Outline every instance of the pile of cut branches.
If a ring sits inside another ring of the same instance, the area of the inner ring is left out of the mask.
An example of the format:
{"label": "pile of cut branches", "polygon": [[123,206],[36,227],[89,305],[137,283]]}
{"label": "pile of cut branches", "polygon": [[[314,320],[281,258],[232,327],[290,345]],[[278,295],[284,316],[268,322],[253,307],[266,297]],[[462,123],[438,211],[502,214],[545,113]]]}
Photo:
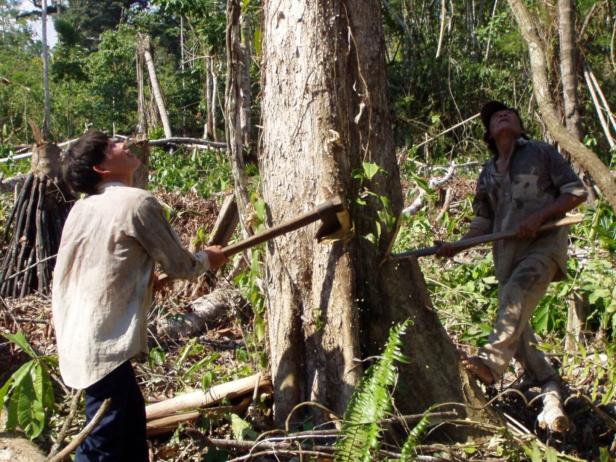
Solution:
{"label": "pile of cut branches", "polygon": [[21,298],[36,291],[43,293],[48,292],[56,256],[64,223],[74,199],[61,177],[60,171],[60,149],[54,144],[41,141],[34,146],[31,169],[18,193],[15,203],[8,220],[2,240],[3,244],[8,246],[0,264],[0,296],[7,297]]}

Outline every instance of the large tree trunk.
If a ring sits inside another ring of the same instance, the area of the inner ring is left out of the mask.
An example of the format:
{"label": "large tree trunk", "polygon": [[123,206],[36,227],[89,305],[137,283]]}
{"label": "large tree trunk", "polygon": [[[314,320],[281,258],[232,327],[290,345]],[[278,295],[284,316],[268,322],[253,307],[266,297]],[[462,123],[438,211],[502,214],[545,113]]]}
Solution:
{"label": "large tree trunk", "polygon": [[570,134],[561,123],[550,94],[545,53],[543,49],[543,45],[530,14],[522,0],[507,0],[518,24],[522,35],[528,46],[531,67],[534,92],[543,119],[547,126],[550,133],[563,149],[570,153],[574,160],[590,173],[609,204],[616,210],[616,181],[605,164],[598,158],[596,154]]}
{"label": "large tree trunk", "polygon": [[[345,198],[354,222],[355,237],[346,243],[317,244],[313,238],[315,230],[312,226],[279,238],[269,244],[266,259],[267,274],[268,324],[276,420],[281,423],[296,404],[308,400],[318,401],[341,415],[363,371],[356,359],[378,354],[393,323],[410,317],[414,324],[405,337],[405,351],[411,363],[401,366],[397,403],[402,412],[421,412],[434,403],[453,402],[478,404],[481,398],[461,370],[455,350],[431,306],[417,263],[381,263],[396,232],[381,222],[382,230],[374,245],[362,236],[376,233],[377,213],[384,213],[379,196],[389,202],[393,222],[399,216],[403,203],[387,102],[383,34],[378,0],[358,0],[348,6],[346,0],[279,0],[264,3],[263,90],[263,138],[260,158],[264,195],[271,223],[278,223],[338,194]],[[362,168],[362,161],[376,164],[383,170],[370,180],[353,178],[352,172]],[[359,199],[365,187],[376,196],[366,196],[367,205],[360,205]]]}

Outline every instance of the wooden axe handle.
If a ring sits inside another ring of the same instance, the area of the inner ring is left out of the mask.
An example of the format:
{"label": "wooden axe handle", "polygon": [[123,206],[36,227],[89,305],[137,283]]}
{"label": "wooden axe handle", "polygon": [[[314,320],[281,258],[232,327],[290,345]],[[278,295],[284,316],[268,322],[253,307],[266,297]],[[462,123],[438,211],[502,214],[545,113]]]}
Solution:
{"label": "wooden axe handle", "polygon": [[223,253],[228,257],[247,249],[274,238],[305,226],[320,219],[326,220],[336,219],[336,213],[343,210],[342,200],[338,197],[318,205],[315,209],[256,234],[244,240],[228,246],[223,249]]}
{"label": "wooden axe handle", "polygon": [[[517,231],[503,231],[501,232],[487,234],[467,239],[457,241],[451,244],[455,250],[462,250],[480,244],[493,241],[515,237]],[[569,225],[580,223],[583,219],[583,215],[567,216],[556,221],[544,225],[540,227],[538,232],[542,232]],[[440,246],[432,246],[392,255],[392,259],[400,259],[426,256],[435,254],[438,250]]]}

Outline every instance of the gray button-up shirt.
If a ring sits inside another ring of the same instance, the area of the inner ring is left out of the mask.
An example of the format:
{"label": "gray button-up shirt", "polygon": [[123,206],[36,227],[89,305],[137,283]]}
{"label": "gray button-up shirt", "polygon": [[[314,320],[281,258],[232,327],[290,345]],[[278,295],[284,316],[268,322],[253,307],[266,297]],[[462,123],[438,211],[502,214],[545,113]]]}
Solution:
{"label": "gray button-up shirt", "polygon": [[64,227],[54,272],[52,299],[53,321],[56,332],[60,370],[65,384],[75,388],[85,388],[99,380],[125,361],[147,349],[146,337],[147,313],[151,303],[152,274],[155,262],[159,262],[170,277],[189,278],[198,276],[209,268],[207,257],[203,252],[193,255],[185,249],[168,223],[161,206],[151,193],[117,183],[104,184],[100,194],[92,195],[78,201],[71,210]]}
{"label": "gray button-up shirt", "polygon": [[[570,194],[581,197],[588,194],[583,185],[570,166],[553,146],[543,142],[531,141],[520,138],[511,157],[508,172],[498,173],[494,158],[487,162],[480,174],[477,184],[473,207],[475,214],[471,227],[486,233],[506,231],[514,231],[527,216],[553,203],[560,194]],[[567,226],[540,234],[537,238],[500,240],[493,243],[493,253],[497,280],[506,281],[518,262],[530,254],[542,258],[551,258],[558,264],[560,271],[555,275],[555,280],[565,278],[566,270],[568,231]]]}

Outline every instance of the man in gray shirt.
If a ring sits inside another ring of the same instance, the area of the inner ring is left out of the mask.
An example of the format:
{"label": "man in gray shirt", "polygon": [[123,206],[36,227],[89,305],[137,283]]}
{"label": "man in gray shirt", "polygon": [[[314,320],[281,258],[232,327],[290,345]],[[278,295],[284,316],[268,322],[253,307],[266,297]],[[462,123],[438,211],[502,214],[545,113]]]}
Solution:
{"label": "man in gray shirt", "polygon": [[[486,130],[484,139],[494,156],[484,167],[480,174],[473,203],[475,217],[463,239],[500,231],[517,231],[517,238],[495,241],[493,245],[493,254],[497,280],[499,281],[499,306],[495,323],[487,344],[480,348],[478,355],[463,360],[467,370],[484,383],[491,384],[503,374],[512,358],[519,360],[530,379],[542,384],[557,374],[548,360],[536,347],[537,342],[529,322],[537,305],[546,292],[550,282],[563,279],[566,275],[568,232],[566,227],[538,234],[538,228],[547,221],[559,218],[585,200],[587,192],[569,165],[551,145],[527,139],[518,111],[500,102],[492,101],[484,105],[480,113]],[[443,243],[436,255],[450,257],[456,253],[449,244]]]}
{"label": "man in gray shirt", "polygon": [[151,303],[154,264],[158,262],[169,276],[179,278],[194,278],[209,269],[215,270],[227,260],[220,246],[213,246],[193,255],[184,248],[166,220],[162,207],[150,192],[131,187],[132,176],[140,163],[123,142],[114,142],[105,133],[91,131],[81,137],[67,153],[64,168],[65,181],[76,191],[87,194],[74,205],[64,226],[53,278],[52,306],[61,375],[68,386],[86,391],[86,418],[90,421],[105,399],[110,398],[111,404],[100,423],[77,450],[76,461],[148,461],[144,401],[129,360],[146,349],[147,312]]}

